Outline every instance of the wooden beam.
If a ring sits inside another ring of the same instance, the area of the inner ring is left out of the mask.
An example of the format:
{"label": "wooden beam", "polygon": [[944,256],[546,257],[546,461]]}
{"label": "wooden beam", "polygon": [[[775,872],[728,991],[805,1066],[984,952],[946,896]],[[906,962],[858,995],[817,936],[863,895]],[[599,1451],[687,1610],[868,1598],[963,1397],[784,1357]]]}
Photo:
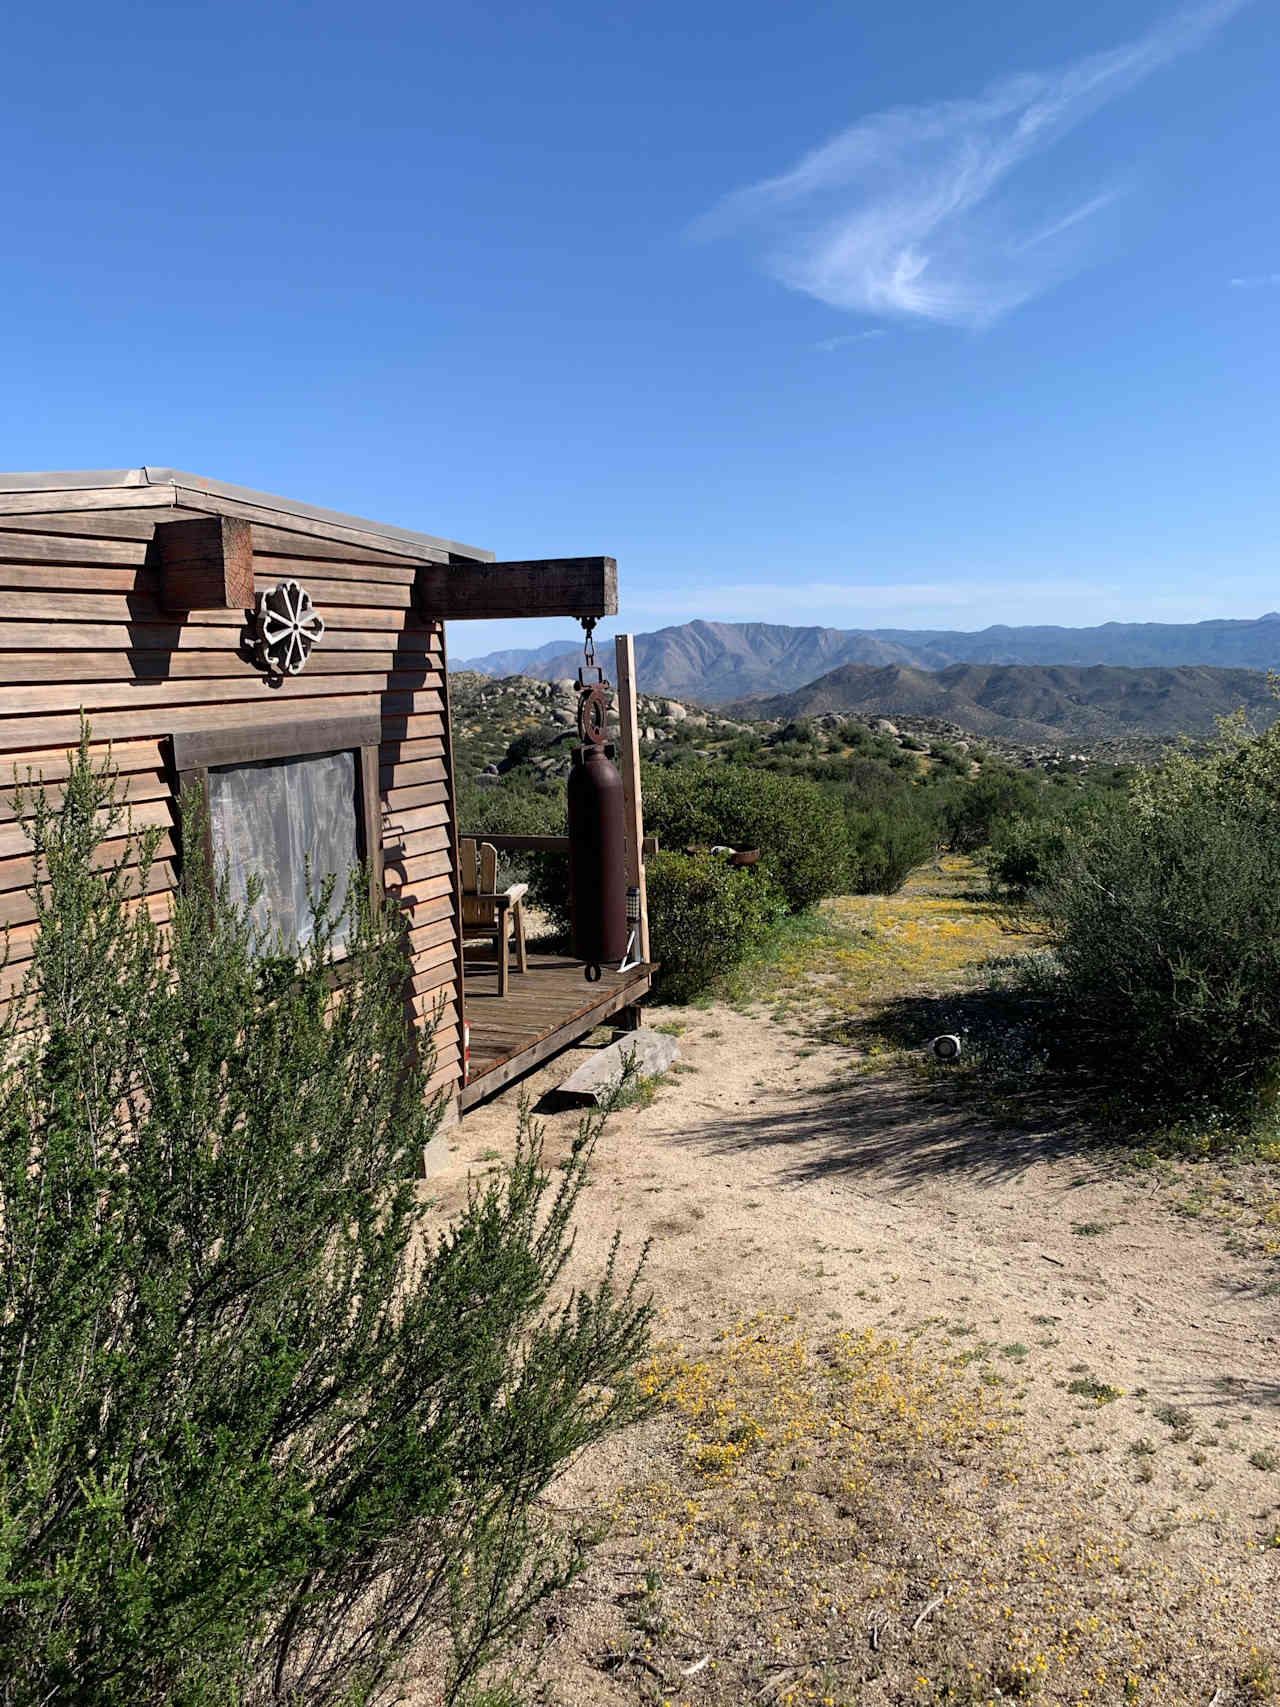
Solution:
{"label": "wooden beam", "polygon": [[419,613],[430,620],[513,619],[528,617],[600,617],[617,612],[617,566],[613,557],[577,558],[491,562],[464,561],[420,566],[415,583],[414,604]]}
{"label": "wooden beam", "polygon": [[224,515],[158,523],[148,554],[148,563],[161,571],[160,602],[165,609],[179,611],[215,609],[242,611],[254,607],[253,541],[249,522]]}
{"label": "wooden beam", "polygon": [[623,786],[625,834],[624,855],[627,887],[639,890],[638,958],[647,963],[650,957],[648,915],[643,853],[644,841],[633,636],[629,633],[616,636],[615,645],[619,723],[618,757]]}
{"label": "wooden beam", "polygon": [[242,727],[174,731],[171,735],[175,767],[179,772],[199,767],[240,764],[371,746],[376,750],[382,738],[381,720],[378,714],[321,719],[299,718],[286,720],[247,710]]}

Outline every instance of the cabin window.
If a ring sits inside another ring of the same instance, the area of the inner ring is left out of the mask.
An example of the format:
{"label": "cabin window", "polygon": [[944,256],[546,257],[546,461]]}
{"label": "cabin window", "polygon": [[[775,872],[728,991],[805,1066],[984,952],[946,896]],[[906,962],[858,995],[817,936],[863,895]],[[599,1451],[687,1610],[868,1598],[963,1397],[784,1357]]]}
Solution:
{"label": "cabin window", "polygon": [[[345,901],[352,867],[365,860],[375,895],[381,891],[381,844],[378,805],[378,720],[358,719],[173,736],[175,764],[183,791],[194,783],[204,794],[206,849],[215,871],[227,867],[233,896],[245,902],[251,877],[261,885],[254,911],[257,922],[279,932],[288,948],[306,948],[313,934],[308,882],[316,894],[328,876],[335,880],[331,905],[335,913]],[[350,918],[340,924],[333,946],[340,953],[352,931]]]}
{"label": "cabin window", "polygon": [[[255,922],[280,933],[288,947],[306,947],[314,933],[310,894],[317,896],[326,880],[333,878],[332,909],[336,916],[346,900],[350,873],[360,858],[356,754],[349,750],[208,769],[208,808],[215,869],[227,862],[232,895],[242,904],[248,899],[250,877],[256,875],[262,885],[254,907]],[[352,920],[343,917],[333,938],[335,949],[344,946]]]}

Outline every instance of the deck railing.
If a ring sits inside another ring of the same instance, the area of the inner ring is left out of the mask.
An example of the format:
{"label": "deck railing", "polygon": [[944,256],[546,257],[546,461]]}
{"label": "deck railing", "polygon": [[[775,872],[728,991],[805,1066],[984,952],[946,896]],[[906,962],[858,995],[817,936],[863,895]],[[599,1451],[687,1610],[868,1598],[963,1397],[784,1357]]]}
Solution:
{"label": "deck railing", "polygon": [[498,853],[508,852],[569,853],[569,838],[565,836],[505,834],[473,831],[459,831],[459,838],[492,845]]}
{"label": "deck railing", "polygon": [[[488,843],[498,852],[568,853],[570,839],[566,836],[507,834],[475,831],[459,831],[459,838]],[[658,851],[659,843],[656,835],[644,835],[642,844],[643,856],[648,859]]]}

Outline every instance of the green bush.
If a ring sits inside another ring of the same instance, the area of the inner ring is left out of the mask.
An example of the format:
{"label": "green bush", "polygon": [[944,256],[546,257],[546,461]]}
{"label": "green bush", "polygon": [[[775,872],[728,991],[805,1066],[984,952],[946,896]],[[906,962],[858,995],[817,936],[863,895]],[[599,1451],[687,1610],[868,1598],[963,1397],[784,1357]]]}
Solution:
{"label": "green bush", "polygon": [[1018,816],[999,823],[993,829],[987,863],[988,880],[994,893],[1012,900],[1024,900],[1048,883],[1054,870],[1064,857],[1073,834],[1073,824],[1064,814]]}
{"label": "green bush", "polygon": [[660,852],[645,863],[652,958],[660,963],[661,994],[670,1001],[682,1002],[708,988],[719,975],[731,969],[757,948],[786,914],[786,899],[763,865],[735,869],[718,855]]}
{"label": "green bush", "polygon": [[914,870],[938,853],[939,831],[936,817],[916,806],[908,796],[895,807],[867,810],[850,809],[847,814],[849,888],[852,893],[896,894]]}
{"label": "green bush", "polygon": [[[1178,810],[1183,803],[1194,799],[1213,799],[1229,810],[1271,811],[1280,805],[1280,721],[1259,735],[1252,730],[1241,711],[1218,721],[1217,739],[1207,755],[1196,758],[1188,748],[1176,753],[1161,766],[1135,775],[1131,793],[1137,809],[1145,816]],[[1273,674],[1270,679],[1274,691],[1280,692],[1280,680]]]}
{"label": "green bush", "polygon": [[402,921],[358,900],[347,978],[335,994],[327,910],[317,903],[316,944],[305,956],[276,953],[202,868],[198,832],[186,836],[184,887],[163,930],[140,904],[156,846],[153,832],[103,868],[99,844],[128,830],[110,778],[93,771],[85,741],[56,812],[41,795],[23,800],[36,859],[39,932],[21,998],[0,1033],[0,1391],[0,1701],[9,1707],[73,1701],[80,1707],[348,1707],[387,1699],[406,1649],[430,1631],[452,1702],[540,1598],[575,1574],[586,1534],[554,1528],[538,1497],[569,1457],[643,1409],[628,1374],[646,1341],[649,1308],[607,1268],[596,1289],[548,1304],[566,1257],[595,1131],[589,1126],[554,1192],[526,1123],[512,1165],[476,1190],[453,1226],[433,1232],[411,1178],[439,1114],[423,1098],[431,1063],[407,1048]]}
{"label": "green bush", "polygon": [[951,782],[943,810],[945,835],[949,846],[955,853],[970,854],[989,844],[997,825],[1003,820],[1035,811],[1043,785],[1039,778],[1029,773],[1014,770],[1003,764],[988,761],[978,776],[970,780]]}
{"label": "green bush", "polygon": [[644,766],[643,789],[646,830],[658,835],[663,846],[674,848],[722,844],[762,850],[762,862],[776,881],[791,913],[801,912],[825,896],[840,893],[845,888],[847,847],[843,814],[837,801],[819,785],[804,778],[780,776],[748,766],[724,763],[693,763],[669,768]]}
{"label": "green bush", "polygon": [[1148,1109],[1194,1118],[1208,1109],[1237,1116],[1272,1078],[1280,1058],[1280,817],[1272,804],[1225,794],[1212,767],[1151,782],[1145,804],[1099,815],[1085,834],[1068,839],[1033,896],[1043,913],[1060,971],[1060,1017],[1090,1063]]}

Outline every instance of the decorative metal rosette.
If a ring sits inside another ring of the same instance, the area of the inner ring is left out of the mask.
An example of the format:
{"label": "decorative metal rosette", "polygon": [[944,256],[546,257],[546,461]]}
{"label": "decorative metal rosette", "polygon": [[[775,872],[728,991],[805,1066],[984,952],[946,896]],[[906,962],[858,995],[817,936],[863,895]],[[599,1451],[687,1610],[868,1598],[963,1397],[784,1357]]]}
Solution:
{"label": "decorative metal rosette", "polygon": [[325,626],[322,618],[315,612],[309,594],[294,579],[280,581],[272,591],[259,593],[257,611],[257,645],[264,668],[280,676],[298,674],[306,664],[312,648],[324,634]]}

